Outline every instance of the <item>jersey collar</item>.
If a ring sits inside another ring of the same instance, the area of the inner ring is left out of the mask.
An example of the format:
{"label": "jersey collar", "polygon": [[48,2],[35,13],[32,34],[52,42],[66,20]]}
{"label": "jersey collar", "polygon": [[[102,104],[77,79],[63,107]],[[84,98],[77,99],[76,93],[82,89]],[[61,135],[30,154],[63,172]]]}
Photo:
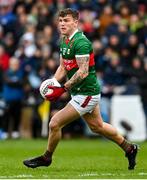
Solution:
{"label": "jersey collar", "polygon": [[79,31],[77,28],[69,38],[69,40],[71,40],[75,34]]}

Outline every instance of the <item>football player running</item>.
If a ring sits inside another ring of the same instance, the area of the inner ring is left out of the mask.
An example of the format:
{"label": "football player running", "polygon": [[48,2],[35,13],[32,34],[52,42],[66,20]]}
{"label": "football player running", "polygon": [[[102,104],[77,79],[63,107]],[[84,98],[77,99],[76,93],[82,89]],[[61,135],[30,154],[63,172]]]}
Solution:
{"label": "football player running", "polygon": [[60,84],[66,75],[68,78],[67,82],[61,87],[50,86],[48,87],[54,91],[50,94],[46,95],[46,99],[50,101],[54,101],[61,96],[64,92],[69,91],[71,94],[71,99],[67,105],[61,110],[54,115],[51,119],[49,123],[49,132],[47,149],[43,155],[30,159],[24,160],[23,163],[28,167],[35,168],[41,166],[47,166],[51,165],[52,161],[52,156],[62,136],[61,129],[66,125],[77,119],[81,116],[85,121],[93,132],[97,133],[111,140],[124,150],[126,156],[128,160],[128,169],[134,169],[136,162],[136,156],[138,149],[137,145],[127,141],[123,136],[119,134],[115,128],[111,125],[107,123],[103,122],[100,112],[99,102],[100,100],[100,86],[96,77],[94,56],[91,42],[87,39],[85,35],[79,29],[78,31],[79,12],[73,9],[67,8],[68,9],[61,10],[58,15],[58,20],[59,30],[61,34],[62,38],[60,46],[60,64],[55,74],[54,73],[54,77]]}

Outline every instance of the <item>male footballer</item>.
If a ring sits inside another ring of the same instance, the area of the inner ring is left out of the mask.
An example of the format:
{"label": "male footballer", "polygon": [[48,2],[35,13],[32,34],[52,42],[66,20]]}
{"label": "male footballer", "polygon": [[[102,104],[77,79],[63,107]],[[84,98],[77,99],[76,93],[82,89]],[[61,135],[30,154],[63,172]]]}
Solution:
{"label": "male footballer", "polygon": [[41,166],[47,166],[51,165],[52,161],[52,156],[60,140],[62,135],[61,130],[64,126],[73,121],[77,119],[81,116],[85,121],[93,132],[97,133],[111,140],[124,150],[126,156],[128,160],[128,170],[134,169],[136,162],[136,157],[138,149],[137,145],[129,142],[121,135],[117,131],[113,126],[107,123],[103,122],[100,112],[99,102],[100,100],[100,86],[96,76],[94,56],[92,45],[90,41],[86,37],[79,29],[78,31],[79,12],[73,9],[67,8],[68,9],[61,10],[58,15],[58,20],[59,30],[61,34],[62,38],[60,46],[60,64],[57,70],[54,75],[54,79],[60,83],[66,75],[68,79],[65,84],[61,87],[49,86],[49,88],[53,90],[51,94],[46,95],[46,99],[50,101],[54,101],[61,96],[64,92],[69,91],[71,94],[71,99],[65,107],[54,115],[51,119],[49,125],[49,130],[48,143],[46,151],[42,156],[36,157],[32,159],[24,160],[23,163],[28,167],[35,168]]}

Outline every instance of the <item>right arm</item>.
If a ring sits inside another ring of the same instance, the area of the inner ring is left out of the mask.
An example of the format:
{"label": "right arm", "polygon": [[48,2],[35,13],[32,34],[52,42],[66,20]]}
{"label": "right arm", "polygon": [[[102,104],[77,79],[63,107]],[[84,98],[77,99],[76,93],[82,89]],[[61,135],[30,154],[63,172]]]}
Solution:
{"label": "right arm", "polygon": [[54,75],[54,78],[59,82],[60,82],[65,78],[66,74],[66,70],[63,63],[63,59],[64,58],[60,57],[60,64],[56,71]]}

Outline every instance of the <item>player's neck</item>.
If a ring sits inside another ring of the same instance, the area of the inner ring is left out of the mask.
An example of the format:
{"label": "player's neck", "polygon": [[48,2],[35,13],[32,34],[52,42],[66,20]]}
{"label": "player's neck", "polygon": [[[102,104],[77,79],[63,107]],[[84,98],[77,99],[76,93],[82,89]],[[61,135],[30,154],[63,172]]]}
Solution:
{"label": "player's neck", "polygon": [[78,32],[78,29],[77,28],[73,30],[67,37],[70,41],[74,35]]}

